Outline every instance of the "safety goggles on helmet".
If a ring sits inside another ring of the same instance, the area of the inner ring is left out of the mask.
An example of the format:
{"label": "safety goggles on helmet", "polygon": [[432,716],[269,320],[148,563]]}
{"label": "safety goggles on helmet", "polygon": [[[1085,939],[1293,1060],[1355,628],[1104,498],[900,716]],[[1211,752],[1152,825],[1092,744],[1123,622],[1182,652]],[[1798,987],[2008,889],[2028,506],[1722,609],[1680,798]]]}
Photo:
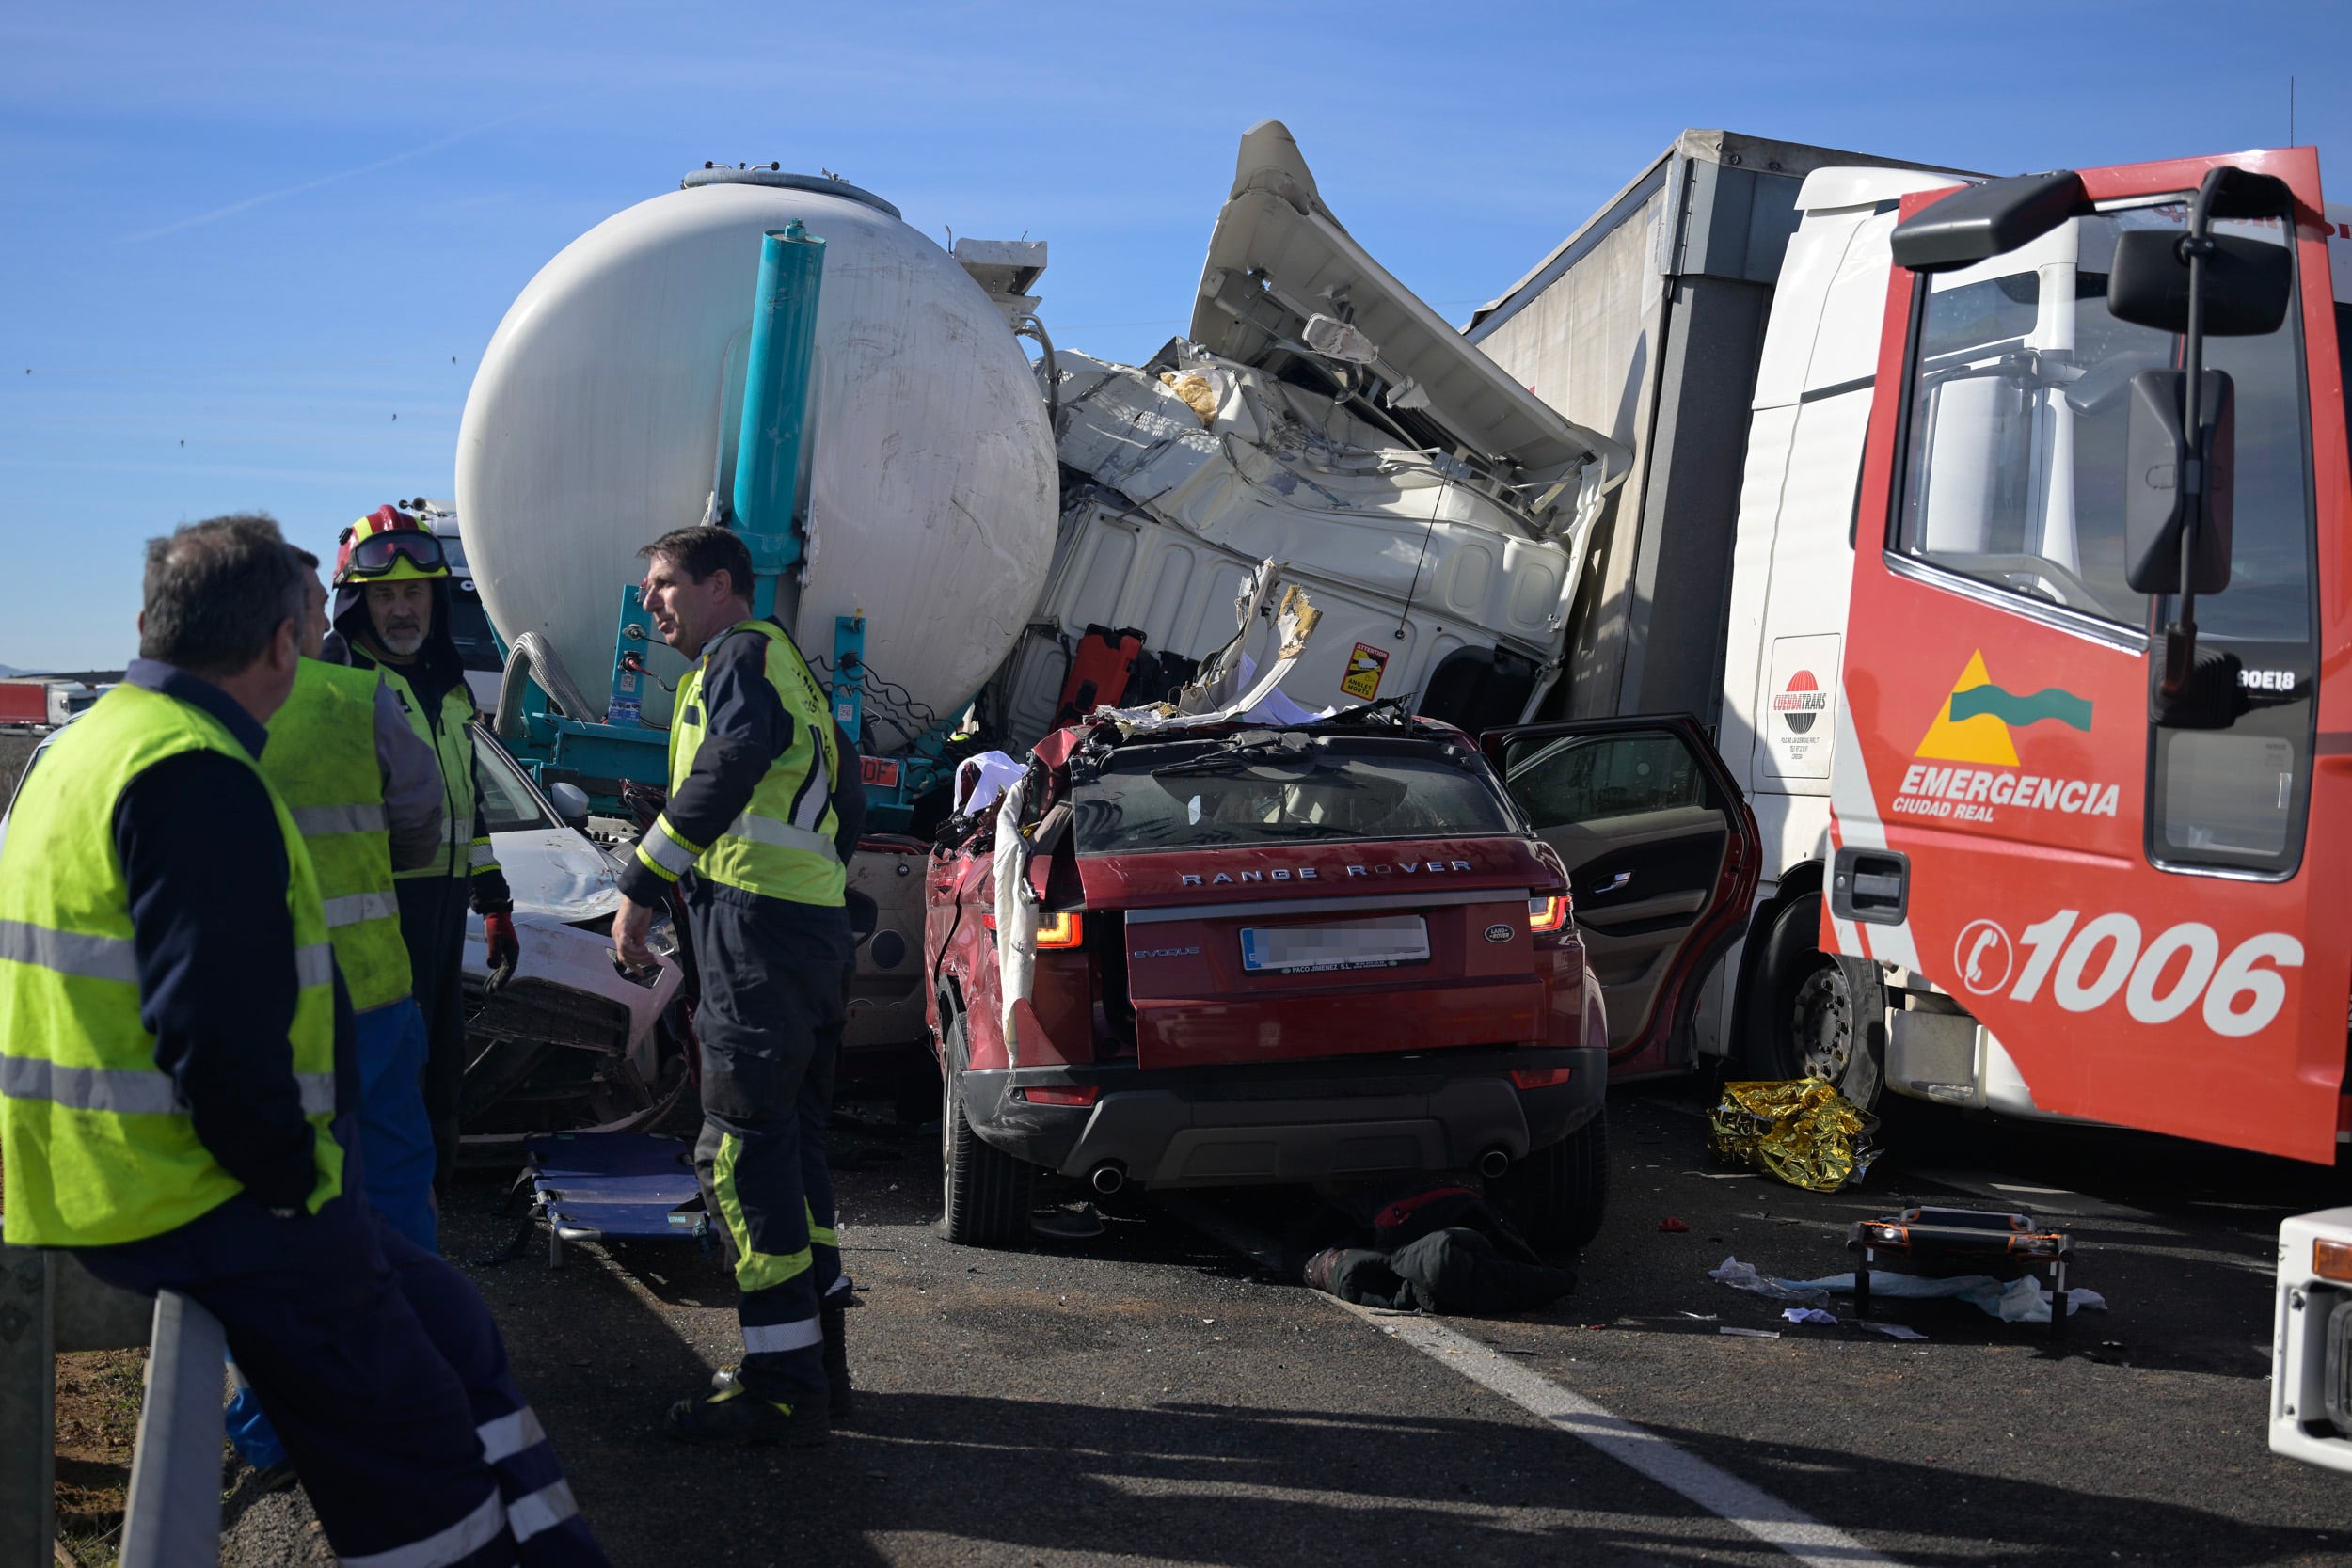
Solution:
{"label": "safety goggles on helmet", "polygon": [[350,580],[389,581],[449,577],[449,567],[441,542],[412,516],[387,506],[347,529],[341,543],[336,578],[338,584]]}

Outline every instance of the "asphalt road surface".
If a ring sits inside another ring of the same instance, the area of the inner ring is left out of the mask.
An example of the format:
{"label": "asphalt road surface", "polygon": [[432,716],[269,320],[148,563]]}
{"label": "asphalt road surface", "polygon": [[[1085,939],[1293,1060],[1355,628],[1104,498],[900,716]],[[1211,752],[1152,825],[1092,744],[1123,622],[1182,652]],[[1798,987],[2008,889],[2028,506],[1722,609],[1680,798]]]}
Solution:
{"label": "asphalt road surface", "polygon": [[[2351,1197],[2338,1174],[2126,1134],[2005,1126],[1899,1105],[1884,1134],[1889,1152],[1861,1190],[1822,1197],[1710,1164],[1698,1105],[1676,1090],[1613,1094],[1614,1193],[1605,1231],[1581,1257],[1579,1291],[1546,1312],[1498,1321],[1360,1313],[1278,1276],[1264,1262],[1312,1198],[1280,1191],[1109,1214],[1102,1237],[1004,1254],[950,1246],[939,1237],[936,1137],[895,1127],[886,1107],[851,1104],[837,1138],[845,1247],[863,1304],[850,1318],[860,1416],[822,1451],[687,1451],[661,1437],[660,1414],[737,1354],[730,1282],[689,1243],[574,1247],[557,1271],[535,1244],[515,1262],[469,1269],[505,1326],[519,1375],[567,1463],[579,1499],[617,1563],[902,1564],[1692,1563],[2352,1563],[2352,1478],[2272,1457],[2265,1441],[2273,1242],[2280,1217]],[[1706,1271],[1730,1255],[1788,1278],[1843,1272],[1845,1227],[1906,1198],[2029,1210],[2072,1230],[2081,1252],[2073,1281],[2104,1293],[2110,1310],[2076,1316],[2065,1341],[1955,1303],[1882,1304],[1925,1340],[1783,1322],[1780,1305],[1713,1283]],[[452,1256],[482,1255],[513,1231],[489,1184],[469,1185],[451,1225]]]}

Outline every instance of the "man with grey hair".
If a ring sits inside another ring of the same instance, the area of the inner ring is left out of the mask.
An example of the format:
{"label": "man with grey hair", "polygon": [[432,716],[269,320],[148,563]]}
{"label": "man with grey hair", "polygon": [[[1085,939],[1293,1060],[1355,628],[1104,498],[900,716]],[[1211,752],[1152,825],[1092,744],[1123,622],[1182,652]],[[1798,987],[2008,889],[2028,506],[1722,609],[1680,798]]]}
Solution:
{"label": "man with grey hair", "polygon": [[537,1421],[514,1387],[495,1323],[464,1277],[387,1225],[362,1199],[353,1023],[310,850],[257,760],[296,677],[305,606],[301,569],[270,519],[247,515],[192,525],[149,545],[139,652],[122,682],[59,736],[22,785],[0,853],[0,1218],[10,1244],[72,1248],[100,1279],[145,1294],[177,1291],[220,1319],[232,1354],[285,1443],[331,1544],[343,1560],[429,1565],[603,1562]]}

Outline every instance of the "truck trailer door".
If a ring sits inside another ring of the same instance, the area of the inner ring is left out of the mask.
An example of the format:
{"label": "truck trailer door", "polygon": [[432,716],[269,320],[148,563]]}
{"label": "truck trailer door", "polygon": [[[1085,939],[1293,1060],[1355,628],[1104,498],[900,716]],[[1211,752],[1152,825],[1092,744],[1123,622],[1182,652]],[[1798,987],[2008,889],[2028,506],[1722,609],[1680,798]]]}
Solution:
{"label": "truck trailer door", "polygon": [[1481,745],[1541,837],[1558,852],[1569,875],[1575,920],[1606,1005],[1613,1079],[1655,1074],[1688,1065],[1671,1047],[1687,1024],[1708,964],[1733,940],[1753,898],[1760,865],[1759,838],[1753,814],[1693,717],[1660,715],[1529,725],[1486,732]]}
{"label": "truck trailer door", "polygon": [[[2317,1160],[2334,1157],[2345,1058],[2352,865],[2352,701],[2320,686],[2323,665],[2342,672],[2346,634],[2346,430],[2316,154],[2300,149],[2087,171],[2074,215],[2033,241],[1955,271],[1893,271],[1860,507],[1833,793],[1832,865],[1822,946],[1899,966],[1950,992],[1984,1028],[1973,1071],[2011,1105]],[[2106,289],[2119,236],[2139,228],[2179,231],[2205,169],[2226,162],[2287,182],[2297,218],[2221,219],[2215,230],[2283,248],[2292,259],[2297,294],[2277,332],[2206,339],[2206,362],[2234,387],[2234,543],[2227,588],[2195,601],[2201,648],[2234,661],[2228,714],[2201,729],[2151,722],[2150,645],[2174,607],[2126,583],[2124,505],[2148,450],[2134,447],[2133,377],[2181,364],[2182,338],[2109,314]],[[1925,1093],[1933,1064],[1906,1060],[1899,1041],[1887,1065],[1891,1086]],[[1947,195],[1906,197],[1906,218]]]}

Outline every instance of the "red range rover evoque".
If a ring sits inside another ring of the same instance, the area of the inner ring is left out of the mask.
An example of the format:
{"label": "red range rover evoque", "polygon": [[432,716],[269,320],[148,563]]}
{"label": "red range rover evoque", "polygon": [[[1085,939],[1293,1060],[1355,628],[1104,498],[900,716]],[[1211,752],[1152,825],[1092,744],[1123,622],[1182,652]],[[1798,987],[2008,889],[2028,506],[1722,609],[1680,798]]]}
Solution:
{"label": "red range rover evoque", "polygon": [[[1101,720],[1057,732],[1034,750],[1022,788],[984,820],[954,822],[930,862],[925,951],[942,1078],[946,1231],[962,1243],[1009,1245],[1027,1234],[1032,1175],[1040,1168],[1088,1180],[1097,1192],[1306,1182],[1417,1173],[1476,1173],[1541,1245],[1559,1251],[1586,1242],[1599,1224],[1608,1183],[1604,1095],[1612,1066],[1640,1069],[1696,1000],[1687,977],[1725,942],[1755,884],[1754,820],[1691,721],[1603,720],[1492,732],[1482,739],[1381,705],[1288,729],[1217,722],[1135,731]],[[1572,909],[1570,878],[1589,875],[1599,895]],[[1024,863],[1000,899],[999,858]]]}

